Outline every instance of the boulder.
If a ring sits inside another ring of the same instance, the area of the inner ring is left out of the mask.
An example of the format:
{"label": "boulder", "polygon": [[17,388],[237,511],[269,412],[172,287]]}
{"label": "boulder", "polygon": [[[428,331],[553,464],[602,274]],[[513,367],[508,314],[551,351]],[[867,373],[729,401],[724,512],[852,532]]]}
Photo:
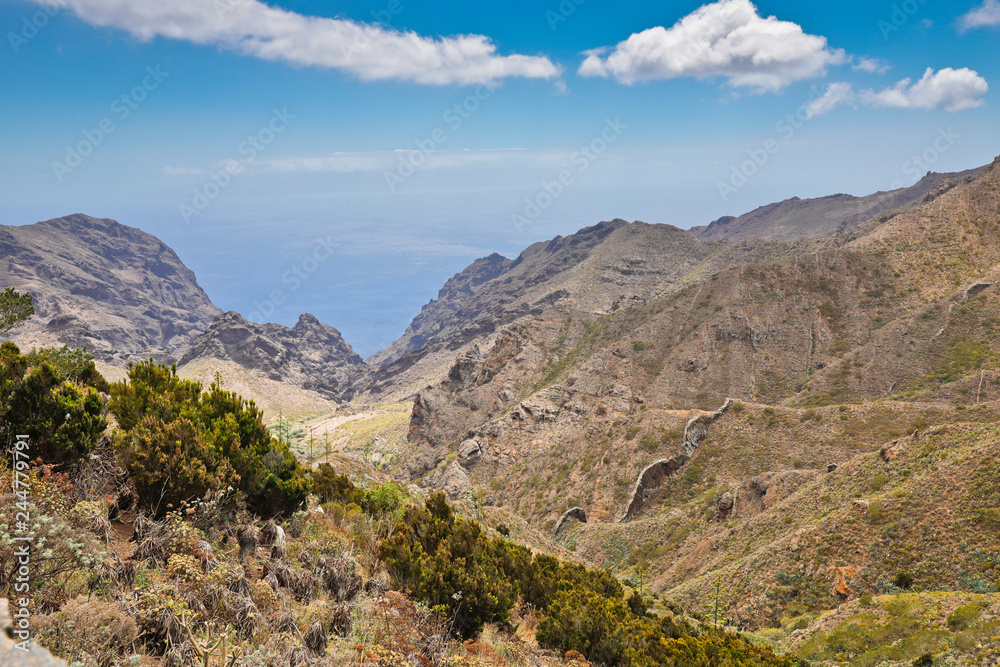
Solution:
{"label": "boulder", "polygon": [[27,650],[18,647],[21,640],[15,635],[13,622],[9,610],[9,603],[7,599],[0,599],[0,665],[7,667],[66,667],[66,662],[53,656],[49,651],[32,642],[28,642],[26,646]]}
{"label": "boulder", "polygon": [[732,493],[727,491],[718,498],[716,505],[717,516],[719,520],[725,520],[731,513],[735,505],[735,498]]}
{"label": "boulder", "polygon": [[442,490],[450,500],[457,500],[467,497],[471,490],[471,484],[464,468],[455,461],[444,468],[440,469],[428,476],[425,485],[431,488]]}
{"label": "boulder", "polygon": [[478,441],[474,439],[468,439],[459,446],[458,453],[458,460],[460,464],[467,468],[471,467],[478,463],[482,455],[482,448]]}

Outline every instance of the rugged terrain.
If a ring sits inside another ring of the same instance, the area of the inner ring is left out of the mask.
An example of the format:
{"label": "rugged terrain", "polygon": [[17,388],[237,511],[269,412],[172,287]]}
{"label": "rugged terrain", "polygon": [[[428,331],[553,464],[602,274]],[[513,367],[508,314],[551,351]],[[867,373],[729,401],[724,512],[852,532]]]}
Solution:
{"label": "rugged terrain", "polygon": [[394,345],[363,362],[337,332],[305,314],[294,328],[249,323],[233,312],[219,316],[181,356],[181,374],[211,382],[219,371],[226,387],[257,397],[269,416],[283,415],[271,428],[311,467],[329,461],[364,486],[392,476],[416,496],[441,488],[457,508],[531,547],[612,571],[634,588],[660,597],[657,615],[677,605],[698,614],[710,614],[716,597],[727,623],[756,633],[756,640],[817,664],[908,665],[929,655],[934,664],[993,665],[1000,652],[1000,565],[997,424],[1000,417],[1000,158],[987,168],[929,177],[905,191],[784,202],[692,231],[616,220],[529,247],[514,261],[492,254],[451,278]]}
{"label": "rugged terrain", "polygon": [[903,189],[879,192],[863,197],[841,194],[814,199],[793,198],[764,206],[738,217],[729,216],[718,219],[706,226],[695,227],[690,230],[702,240],[737,240],[753,236],[771,240],[791,240],[805,238],[818,238],[849,230],[882,214],[906,210],[973,178],[981,172],[981,168],[955,173],[929,173],[914,185]]}
{"label": "rugged terrain", "polygon": [[12,338],[23,346],[62,345],[86,348],[99,359],[122,366],[128,360],[152,357],[165,360],[188,346],[221,312],[199,286],[194,275],[168,246],[149,234],[114,221],[77,214],[29,225],[0,227],[0,284],[33,294],[36,316]]}
{"label": "rugged terrain", "polygon": [[375,398],[403,397],[422,387],[427,380],[441,378],[455,355],[472,344],[487,344],[503,326],[535,317],[553,307],[597,314],[611,313],[671,292],[727,268],[740,265],[781,260],[803,253],[814,246],[812,241],[781,243],[750,239],[738,242],[702,242],[689,232],[667,225],[615,220],[586,228],[573,235],[531,245],[514,261],[495,255],[477,261],[448,281],[435,300],[426,305],[399,340],[366,361],[377,370],[368,382],[359,384],[359,391]]}
{"label": "rugged terrain", "polygon": [[341,399],[367,370],[366,365],[336,329],[321,323],[311,314],[303,314],[294,326],[289,328],[279,324],[258,324],[246,320],[237,313],[230,311],[220,316],[194,342],[184,353],[178,363],[182,373],[187,366],[210,365],[214,362],[229,362],[274,381],[294,385],[319,394],[331,400]]}
{"label": "rugged terrain", "polygon": [[993,429],[1000,395],[1000,301],[993,274],[1000,259],[1000,160],[970,180],[939,189],[909,211],[884,214],[786,258],[723,269],[672,292],[603,314],[554,304],[542,313],[502,329],[490,346],[469,348],[458,357],[441,383],[417,393],[408,435],[413,448],[391,463],[398,475],[446,490],[456,500],[502,506],[554,534],[589,561],[616,567],[689,604],[708,598],[715,576],[732,583],[728,614],[749,628],[778,623],[785,616],[834,608],[847,599],[894,591],[890,585],[902,571],[924,590],[996,592],[996,544],[991,527],[998,503],[986,471],[1000,439]]}

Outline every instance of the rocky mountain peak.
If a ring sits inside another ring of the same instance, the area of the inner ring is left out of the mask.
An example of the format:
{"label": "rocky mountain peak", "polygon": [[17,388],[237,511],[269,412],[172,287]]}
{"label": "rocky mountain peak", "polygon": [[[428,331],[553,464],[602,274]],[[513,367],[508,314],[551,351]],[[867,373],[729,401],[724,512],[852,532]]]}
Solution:
{"label": "rocky mountain peak", "polygon": [[24,346],[67,345],[86,348],[100,360],[117,365],[143,358],[169,359],[188,345],[221,311],[213,305],[196,280],[195,275],[164,242],[148,233],[110,220],[75,214],[24,226],[0,226],[0,285],[31,293],[34,299],[36,314],[28,324],[7,337]]}
{"label": "rocky mountain peak", "polygon": [[246,320],[236,312],[230,311],[218,317],[206,331],[200,335],[179,361],[181,367],[218,361],[231,362],[273,380],[296,385],[334,399],[340,399],[357,379],[365,374],[367,368],[363,360],[343,338],[337,329],[321,323],[313,314],[302,314],[293,328],[274,323],[260,324]]}

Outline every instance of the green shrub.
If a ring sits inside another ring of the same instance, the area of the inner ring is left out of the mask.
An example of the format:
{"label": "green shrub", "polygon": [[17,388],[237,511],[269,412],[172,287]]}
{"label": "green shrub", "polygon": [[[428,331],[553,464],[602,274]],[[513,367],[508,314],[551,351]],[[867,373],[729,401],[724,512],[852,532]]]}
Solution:
{"label": "green shrub", "polygon": [[505,622],[519,592],[508,574],[526,568],[532,557],[526,548],[509,545],[504,541],[486,538],[477,523],[458,518],[453,515],[442,493],[431,495],[423,507],[409,507],[393,535],[379,546],[379,555],[398,586],[409,590],[413,596],[452,621],[455,633],[470,638],[488,622]]}
{"label": "green shrub", "polygon": [[30,458],[40,457],[46,463],[72,462],[87,456],[94,447],[107,425],[102,416],[104,405],[98,392],[108,384],[97,372],[91,360],[82,361],[76,378],[68,377],[57,364],[50,363],[49,358],[59,355],[59,351],[44,350],[23,355],[14,343],[6,342],[0,347],[0,430],[12,439],[14,434],[28,434],[31,440]]}
{"label": "green shrub", "polygon": [[896,575],[893,581],[894,585],[901,589],[911,589],[914,583],[914,579],[911,573],[903,571],[899,571]]}
{"label": "green shrub", "polygon": [[958,608],[947,617],[947,622],[948,628],[954,632],[962,631],[968,629],[979,617],[983,607],[977,605],[969,604]]}
{"label": "green shrub", "polygon": [[202,498],[209,490],[237,486],[240,480],[229,461],[209,444],[192,422],[185,418],[165,423],[149,416],[125,435],[120,436],[117,444],[122,465],[127,469],[136,488],[140,505],[149,509],[154,516],[161,516],[170,509],[179,507],[182,501]]}
{"label": "green shrub", "polygon": [[255,404],[213,383],[205,392],[200,382],[178,379],[175,368],[150,361],[130,365],[127,379],[112,385],[110,407],[122,429],[116,440],[116,447],[137,488],[141,502],[160,517],[168,510],[162,498],[168,496],[178,500],[190,500],[219,485],[230,484],[244,497],[252,510],[264,517],[290,513],[303,503],[310,487],[309,480],[288,447],[273,438]]}
{"label": "green shrub", "polygon": [[336,503],[343,505],[355,504],[372,517],[385,517],[398,514],[401,510],[406,496],[397,484],[391,483],[379,484],[368,490],[363,490],[356,487],[346,475],[337,473],[329,463],[322,463],[311,471],[312,490],[319,498],[321,504]]}
{"label": "green shrub", "polygon": [[97,370],[93,360],[93,356],[82,349],[72,349],[67,346],[60,348],[49,348],[35,349],[24,355],[28,365],[32,367],[47,363],[54,367],[65,380],[81,385],[96,388],[99,392],[110,393],[110,385],[107,381]]}
{"label": "green shrub", "polygon": [[880,473],[874,477],[870,485],[870,487],[873,492],[877,492],[887,484],[889,480],[889,476],[884,473]]}

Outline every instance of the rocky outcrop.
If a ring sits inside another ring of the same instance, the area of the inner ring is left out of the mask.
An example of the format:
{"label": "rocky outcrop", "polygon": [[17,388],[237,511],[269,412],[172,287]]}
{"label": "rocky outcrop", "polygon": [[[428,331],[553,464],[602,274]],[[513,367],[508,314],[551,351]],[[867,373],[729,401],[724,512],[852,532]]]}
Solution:
{"label": "rocky outcrop", "polygon": [[563,514],[556,526],[553,537],[558,536],[563,527],[571,520],[575,520],[583,523],[587,523],[587,514],[585,509],[580,507],[574,507]]}
{"label": "rocky outcrop", "polygon": [[367,366],[336,329],[321,323],[311,314],[302,315],[294,327],[289,328],[279,324],[257,324],[244,319],[237,313],[231,311],[219,316],[184,354],[179,363],[183,367],[190,367],[213,360],[229,361],[274,380],[299,386],[335,400],[341,400],[356,380],[365,374]]}
{"label": "rocky outcrop", "polygon": [[115,365],[151,357],[160,360],[174,359],[221,313],[197,283],[194,273],[183,264],[174,251],[157,238],[138,229],[109,220],[77,214],[24,226],[0,226],[0,285],[33,295],[36,315],[25,325],[4,337],[24,346],[56,346],[85,347],[99,360]]}
{"label": "rocky outcrop", "polygon": [[816,476],[817,472],[805,470],[792,470],[765,473],[744,481],[736,491],[732,510],[732,515],[738,518],[745,519],[758,515],[774,507],[798,490],[801,486]]}
{"label": "rocky outcrop", "polygon": [[697,415],[689,420],[685,427],[682,454],[690,458],[696,452],[699,445],[704,441],[707,436],[709,426],[724,415],[730,408],[733,402],[732,398],[727,398],[724,404],[716,411]]}
{"label": "rocky outcrop", "polygon": [[689,461],[706,437],[708,427],[727,412],[732,404],[732,399],[727,399],[722,407],[713,412],[696,415],[689,420],[684,431],[682,450],[677,456],[652,463],[643,470],[639,477],[619,522],[627,522],[639,514],[652,492],[660,487]]}
{"label": "rocky outcrop", "polygon": [[424,483],[424,487],[443,491],[449,499],[454,501],[467,499],[472,489],[468,475],[463,467],[456,462],[439,469],[428,476]]}
{"label": "rocky outcrop", "polygon": [[470,468],[479,462],[483,454],[482,448],[479,442],[474,439],[468,439],[459,446],[458,453],[458,461],[464,468]]}
{"label": "rocky outcrop", "polygon": [[17,635],[9,609],[9,600],[0,598],[0,665],[7,667],[66,667],[66,662],[55,657],[47,650],[30,641],[22,643],[22,638]]}

